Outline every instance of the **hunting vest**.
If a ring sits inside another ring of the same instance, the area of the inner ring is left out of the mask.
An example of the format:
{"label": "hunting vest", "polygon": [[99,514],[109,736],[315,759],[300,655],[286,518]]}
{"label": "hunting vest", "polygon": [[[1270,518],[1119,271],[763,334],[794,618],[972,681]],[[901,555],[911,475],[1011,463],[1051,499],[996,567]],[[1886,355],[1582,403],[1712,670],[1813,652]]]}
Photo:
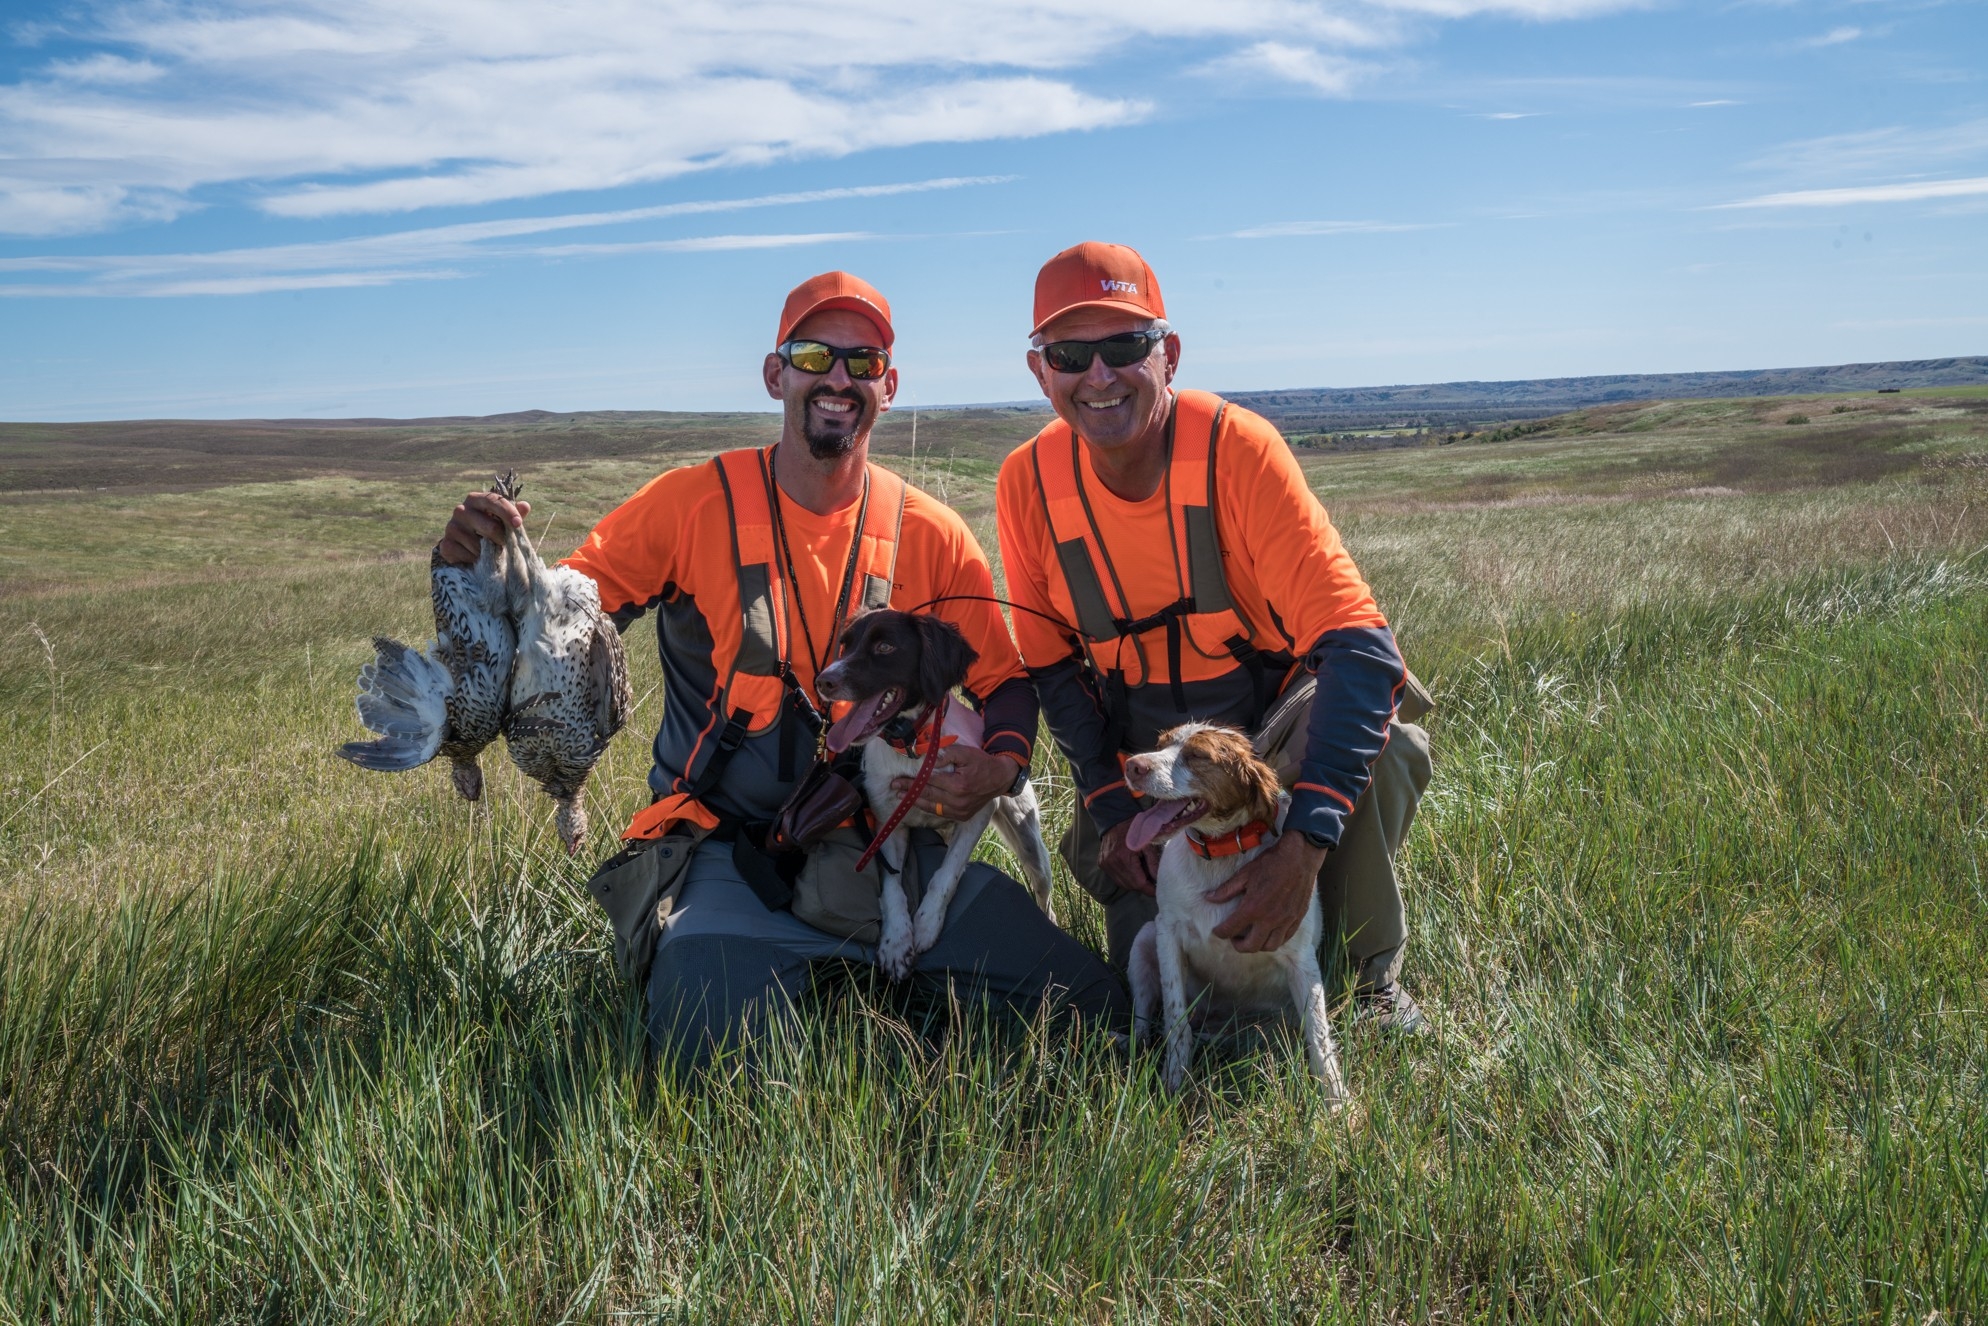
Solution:
{"label": "hunting vest", "polygon": [[[1052,600],[1080,630],[1076,639],[1094,671],[1105,679],[1115,718],[1124,710],[1127,689],[1161,680],[1149,650],[1149,634],[1164,632],[1164,674],[1176,711],[1187,714],[1186,683],[1246,667],[1255,674],[1260,708],[1267,702],[1268,683],[1251,626],[1236,609],[1223,569],[1215,489],[1219,445],[1227,403],[1209,392],[1177,390],[1167,438],[1168,459],[1162,485],[1169,518],[1170,548],[1143,551],[1139,558],[1112,558],[1084,480],[1079,440],[1066,421],[1056,419],[1035,438],[1032,451],[1035,478],[1052,536],[1062,583],[1048,586]],[[1158,577],[1173,598],[1164,608],[1143,617],[1131,617],[1129,585],[1146,591]],[[1136,672],[1128,679],[1125,644],[1130,643]]]}
{"label": "hunting vest", "polygon": [[[671,792],[637,814],[623,838],[655,838],[683,819],[714,829],[718,818],[700,800],[717,785],[732,755],[749,737],[773,730],[799,706],[814,712],[790,663],[789,615],[791,595],[798,592],[782,573],[774,503],[777,493],[769,448],[724,452],[707,463],[716,469],[731,520],[730,573],[701,577],[696,589],[712,634],[712,659],[721,683],[711,702],[709,718]],[[906,484],[891,471],[870,463],[854,537],[838,597],[847,612],[888,606],[905,508]],[[843,624],[837,620],[829,625],[831,641]],[[698,550],[699,557],[723,556],[716,550]]]}

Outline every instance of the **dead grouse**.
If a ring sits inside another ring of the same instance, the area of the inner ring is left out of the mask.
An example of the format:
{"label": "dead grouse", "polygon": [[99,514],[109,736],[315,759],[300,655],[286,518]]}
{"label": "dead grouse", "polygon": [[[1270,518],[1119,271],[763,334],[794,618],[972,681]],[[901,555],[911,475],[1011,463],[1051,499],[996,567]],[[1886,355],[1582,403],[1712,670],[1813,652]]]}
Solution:
{"label": "dead grouse", "polygon": [[589,577],[570,568],[544,565],[523,528],[509,530],[505,555],[509,610],[517,634],[504,731],[511,761],[558,802],[557,827],[569,853],[578,853],[588,828],[581,792],[594,764],[626,720],[633,703],[622,642],[613,621],[600,610],[597,587]]}
{"label": "dead grouse", "polygon": [[[387,637],[374,637],[376,657],[360,670],[357,706],[360,722],[380,739],[345,744],[337,754],[362,768],[386,771],[412,770],[441,754],[451,759],[454,786],[465,799],[478,800],[484,784],[477,755],[500,734],[507,710],[517,631],[510,612],[505,547],[484,540],[474,565],[465,569],[443,561],[438,547],[431,559],[431,593],[437,637],[419,650]],[[522,486],[512,472],[496,478],[492,491],[514,501]]]}

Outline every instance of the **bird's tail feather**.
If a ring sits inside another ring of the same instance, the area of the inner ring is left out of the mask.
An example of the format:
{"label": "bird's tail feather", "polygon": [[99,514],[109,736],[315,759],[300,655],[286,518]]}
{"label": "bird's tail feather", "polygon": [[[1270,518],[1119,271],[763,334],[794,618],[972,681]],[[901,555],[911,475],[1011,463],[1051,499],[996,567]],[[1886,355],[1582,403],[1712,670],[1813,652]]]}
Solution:
{"label": "bird's tail feather", "polygon": [[427,652],[386,637],[374,637],[375,659],[361,667],[356,707],[361,724],[380,736],[376,741],[347,743],[336,753],[362,768],[384,771],[400,771],[418,767],[436,756],[448,730],[447,704],[453,684],[447,669]]}

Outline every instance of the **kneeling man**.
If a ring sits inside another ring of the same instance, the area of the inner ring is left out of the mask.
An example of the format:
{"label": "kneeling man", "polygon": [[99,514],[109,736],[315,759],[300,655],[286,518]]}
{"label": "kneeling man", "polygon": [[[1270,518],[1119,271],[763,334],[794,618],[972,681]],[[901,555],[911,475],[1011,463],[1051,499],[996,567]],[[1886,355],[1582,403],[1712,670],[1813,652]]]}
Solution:
{"label": "kneeling man", "polygon": [[1397,979],[1407,927],[1392,863],[1430,774],[1426,736],[1396,714],[1406,692],[1417,697],[1384,616],[1282,437],[1265,419],[1210,394],[1173,388],[1181,350],[1150,267],[1129,247],[1086,242],[1053,257],[1037,276],[1030,366],[1058,418],[1006,459],[998,483],[999,534],[1017,636],[1051,730],[1071,766],[1082,802],[1063,851],[1080,884],[1104,905],[1110,957],[1122,971],[1137,933],[1152,916],[1157,849],[1130,850],[1126,830],[1139,808],[1120,770],[1124,756],[1157,748],[1162,731],[1194,718],[1254,730],[1301,671],[1316,676],[1316,692],[1284,836],[1216,891],[1236,907],[1216,933],[1247,953],[1279,949],[1304,921],[1316,883],[1328,924],[1340,920],[1363,1016],[1400,1031],[1418,1028],[1422,1016]]}
{"label": "kneeling man", "polygon": [[[779,442],[663,473],[602,520],[565,564],[588,574],[620,627],[655,609],[665,685],[650,782],[655,798],[623,835],[639,846],[694,827],[690,862],[667,909],[646,978],[651,1036],[676,1067],[695,1068],[792,1004],[820,959],[875,961],[875,945],[818,929],[792,914],[781,878],[758,851],[766,829],[813,758],[826,709],[814,687],[851,615],[865,607],[916,608],[933,600],[978,654],[964,688],[984,718],[983,750],[952,748],[925,795],[946,817],[967,821],[1029,767],[1038,702],[992,596],[989,562],[966,525],[951,509],[867,460],[869,434],[897,388],[890,310],[881,293],[849,273],[826,272],[789,294],[762,377],[784,412]],[[986,866],[974,866],[959,885],[938,943],[918,959],[914,980],[959,986],[1028,1011],[1045,1001],[1117,1022],[1127,1007],[1109,968],[1054,926],[1020,885]],[[443,538],[443,556],[464,564],[529,507],[474,493],[457,510]]]}

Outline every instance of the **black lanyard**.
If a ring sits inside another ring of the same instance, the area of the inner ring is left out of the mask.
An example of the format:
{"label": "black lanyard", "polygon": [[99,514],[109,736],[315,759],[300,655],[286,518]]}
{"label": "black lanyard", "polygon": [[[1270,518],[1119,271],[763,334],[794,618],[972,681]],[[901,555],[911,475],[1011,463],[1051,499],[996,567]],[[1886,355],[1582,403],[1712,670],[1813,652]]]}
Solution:
{"label": "black lanyard", "polygon": [[[784,561],[783,578],[800,620],[808,659],[816,676],[830,661],[826,654],[817,652],[810,628],[781,509],[781,496],[768,461],[770,450],[761,454],[761,467],[780,551]],[[870,496],[870,477],[866,466],[863,489],[844,573],[827,642],[827,650],[833,650],[840,633],[852,592]],[[782,658],[782,667],[793,691],[808,708],[819,726],[822,716],[812,699],[800,686],[788,659]]]}

